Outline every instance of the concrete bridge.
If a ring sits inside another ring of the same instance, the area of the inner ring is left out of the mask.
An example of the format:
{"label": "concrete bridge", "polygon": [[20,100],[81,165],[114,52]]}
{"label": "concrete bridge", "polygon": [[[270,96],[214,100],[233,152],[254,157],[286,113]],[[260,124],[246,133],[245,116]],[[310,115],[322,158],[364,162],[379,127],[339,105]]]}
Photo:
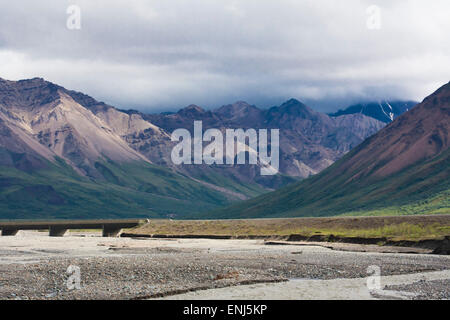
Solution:
{"label": "concrete bridge", "polygon": [[133,219],[129,220],[69,220],[47,221],[10,221],[0,222],[1,236],[15,236],[19,230],[49,230],[49,236],[60,237],[64,236],[67,230],[72,229],[103,229],[103,237],[113,237],[118,236],[123,228],[130,228],[135,227],[142,223],[144,220]]}

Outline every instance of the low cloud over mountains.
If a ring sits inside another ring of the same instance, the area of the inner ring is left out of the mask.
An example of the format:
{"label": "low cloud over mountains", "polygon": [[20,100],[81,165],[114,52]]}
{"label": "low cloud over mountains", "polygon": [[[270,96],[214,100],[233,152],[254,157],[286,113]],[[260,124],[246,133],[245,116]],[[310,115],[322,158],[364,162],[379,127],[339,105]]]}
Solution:
{"label": "low cloud over mountains", "polygon": [[[10,2],[2,7],[2,18],[0,22],[0,76],[16,80],[41,76],[67,87],[74,88],[119,107],[151,111],[175,110],[178,106],[193,103],[213,109],[228,101],[244,100],[264,108],[280,104],[291,97],[301,97],[302,101],[320,111],[334,112],[338,101],[340,108],[362,101],[395,100],[410,99],[420,101],[430,92],[448,81],[450,48],[447,40],[450,23],[448,18],[449,4],[448,0],[435,0],[432,5],[421,0],[401,1],[372,1],[348,0],[343,6],[331,0],[314,1],[266,0],[234,1],[223,0],[211,1],[195,0],[187,2],[178,0],[141,1],[137,0],[122,2],[80,0],[75,3],[81,8],[81,30],[67,30],[66,25],[68,2],[40,1]],[[373,30],[367,29],[367,8],[375,3],[381,12],[381,29]]]}

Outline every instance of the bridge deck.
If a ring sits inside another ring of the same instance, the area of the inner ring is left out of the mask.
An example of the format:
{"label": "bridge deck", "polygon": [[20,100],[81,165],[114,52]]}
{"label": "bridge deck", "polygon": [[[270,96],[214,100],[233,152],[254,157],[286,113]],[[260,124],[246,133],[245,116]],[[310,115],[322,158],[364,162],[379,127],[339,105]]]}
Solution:
{"label": "bridge deck", "polygon": [[20,230],[49,230],[51,236],[62,236],[68,229],[103,229],[103,236],[116,236],[122,228],[130,228],[135,227],[142,223],[143,219],[131,219],[113,220],[63,220],[41,221],[0,221],[0,228],[2,231],[2,235],[15,235]]}

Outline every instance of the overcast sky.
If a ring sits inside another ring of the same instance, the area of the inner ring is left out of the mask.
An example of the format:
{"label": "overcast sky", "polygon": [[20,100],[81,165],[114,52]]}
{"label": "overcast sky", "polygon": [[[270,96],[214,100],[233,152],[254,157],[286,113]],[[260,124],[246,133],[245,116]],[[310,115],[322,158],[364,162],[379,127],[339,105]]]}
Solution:
{"label": "overcast sky", "polygon": [[[450,80],[450,0],[444,0],[310,0],[108,0],[60,0],[20,1],[0,0],[0,77],[12,80],[35,77],[41,77],[70,89],[81,91],[115,106],[150,111],[175,110],[190,104],[211,108],[241,100],[263,107],[276,105],[292,97],[306,102],[319,111],[329,111],[344,107],[348,103],[361,100],[404,99],[420,100]],[[77,4],[81,10],[81,30],[67,29],[67,6]],[[373,27],[373,11],[367,12],[369,5],[377,5],[381,11],[380,29],[369,29],[367,23]]]}

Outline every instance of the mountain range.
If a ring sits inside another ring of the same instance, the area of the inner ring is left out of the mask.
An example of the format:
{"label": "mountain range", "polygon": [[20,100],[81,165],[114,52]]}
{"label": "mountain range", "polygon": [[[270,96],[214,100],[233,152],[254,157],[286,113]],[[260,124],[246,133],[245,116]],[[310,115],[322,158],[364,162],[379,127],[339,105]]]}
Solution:
{"label": "mountain range", "polygon": [[370,214],[384,215],[403,214],[413,214],[450,213],[450,82],[429,96],[411,110],[403,114],[377,133],[366,140],[328,168],[317,175],[278,190],[213,213],[215,217],[226,218],[283,217],[292,216],[327,216],[345,214],[361,215]]}
{"label": "mountain range", "polygon": [[[223,131],[227,128],[258,129],[280,129],[280,174],[291,177],[306,178],[323,170],[365,139],[386,125],[382,122],[362,114],[351,114],[334,117],[313,110],[296,99],[291,99],[281,105],[265,110],[241,101],[212,110],[207,111],[196,105],[191,105],[175,113],[151,114],[140,114],[144,118],[169,133],[178,128],[186,128],[192,133],[194,120],[202,120],[204,130],[211,128],[216,128]],[[230,168],[226,166],[218,166],[213,170],[220,171],[222,175],[227,175],[241,182],[250,182],[255,181],[260,185],[267,188],[275,188],[280,186],[280,177],[261,177],[257,175],[257,170],[244,166]],[[195,176],[200,172],[209,169],[193,166],[185,167],[184,170]],[[166,161],[163,165],[170,166],[170,163]],[[134,148],[139,150],[145,154],[145,150]],[[161,159],[168,159],[164,155]],[[289,178],[287,182],[293,182]]]}
{"label": "mountain range", "polygon": [[[189,217],[198,212],[206,212],[242,200],[254,197],[296,181],[319,173],[366,139],[384,127],[385,123],[360,112],[330,116],[313,110],[299,101],[292,99],[280,105],[264,110],[241,101],[212,110],[207,111],[196,105],[191,105],[174,113],[148,114],[132,110],[121,110],[79,92],[69,90],[40,78],[17,81],[0,80],[0,208],[3,218],[29,218],[74,217],[166,216]],[[175,166],[169,156],[174,145],[169,136],[174,129],[185,128],[192,132],[194,120],[203,120],[203,129],[216,128],[223,131],[227,128],[280,129],[280,174],[272,176],[260,176],[257,165],[194,165]]]}

